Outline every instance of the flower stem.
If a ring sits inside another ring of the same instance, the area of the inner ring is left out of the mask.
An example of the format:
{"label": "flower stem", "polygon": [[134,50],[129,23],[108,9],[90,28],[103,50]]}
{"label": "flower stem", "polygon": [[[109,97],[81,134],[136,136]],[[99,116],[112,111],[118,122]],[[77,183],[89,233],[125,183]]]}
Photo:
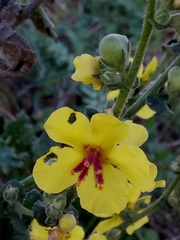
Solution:
{"label": "flower stem", "polygon": [[33,211],[26,208],[19,202],[15,202],[14,209],[15,212],[19,214],[23,214],[27,216],[33,217]]}
{"label": "flower stem", "polygon": [[35,184],[34,179],[32,175],[31,175],[27,177],[20,182],[24,187],[24,188],[28,188]]}
{"label": "flower stem", "polygon": [[137,112],[145,103],[146,97],[157,92],[158,89],[165,84],[168,79],[167,78],[168,73],[171,68],[176,65],[179,65],[180,63],[180,55],[179,55],[164,72],[154,83],[155,84],[152,84],[152,80],[146,88],[148,89],[142,93],[139,98],[123,115],[125,118],[129,119],[133,117]]}
{"label": "flower stem", "polygon": [[169,186],[164,192],[158,200],[157,200],[148,207],[145,210],[138,214],[133,217],[132,218],[132,219],[127,222],[124,222],[118,226],[119,231],[120,230],[124,230],[125,229],[132,224],[149,214],[156,210],[158,208],[159,208],[162,203],[166,200],[167,200],[170,194],[179,182],[180,180],[180,174],[177,174],[175,178],[173,180]]}
{"label": "flower stem", "polygon": [[143,24],[142,30],[140,38],[135,55],[132,65],[127,76],[127,78],[125,81],[125,85],[123,89],[122,88],[118,97],[113,110],[114,112],[114,116],[119,118],[121,114],[122,113],[126,103],[135,79],[137,75],[140,65],[144,57],[149,41],[153,27],[152,23],[154,15],[155,4],[155,0],[148,0],[147,2],[145,14],[145,18]]}

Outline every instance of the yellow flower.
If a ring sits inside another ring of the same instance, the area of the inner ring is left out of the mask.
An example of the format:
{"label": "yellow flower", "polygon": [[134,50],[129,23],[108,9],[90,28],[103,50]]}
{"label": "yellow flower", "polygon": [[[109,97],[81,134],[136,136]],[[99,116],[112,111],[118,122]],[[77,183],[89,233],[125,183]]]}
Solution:
{"label": "yellow flower", "polygon": [[[74,111],[66,106],[53,112],[45,124],[45,128],[50,138],[57,142],[65,144],[65,147],[61,148],[58,145],[51,148],[49,153],[39,158],[36,163],[33,170],[33,174],[36,184],[43,190],[48,193],[58,193],[76,183],[77,188],[77,192],[81,202],[81,206],[90,212],[98,214],[106,213],[109,214],[118,213],[125,208],[129,198],[128,182],[131,182],[140,192],[149,191],[155,187],[154,175],[150,175],[150,168],[151,164],[144,153],[139,147],[145,142],[148,136],[147,130],[142,126],[128,121],[122,122],[113,116],[100,113],[93,115],[90,121],[82,113]],[[48,157],[52,156],[53,152],[55,156],[47,162]],[[154,167],[156,170],[156,166],[152,164]]]}
{"label": "yellow flower", "polygon": [[[81,226],[77,226],[69,233],[68,233],[61,229],[57,227],[55,227],[48,231],[48,227],[44,227],[38,224],[38,222],[34,219],[31,224],[30,239],[33,240],[49,240],[53,239],[64,240],[70,239],[68,240],[83,240],[85,233],[84,235],[84,231]],[[56,239],[51,237],[55,237],[56,235]]]}
{"label": "yellow flower", "polygon": [[85,84],[91,84],[92,82],[94,90],[100,90],[98,89],[102,88],[103,84],[99,78],[93,76],[99,74],[101,71],[99,59],[99,57],[94,57],[88,54],[82,54],[81,56],[77,56],[74,60],[73,63],[76,69],[75,73],[73,74],[71,78],[76,81],[81,81]]}

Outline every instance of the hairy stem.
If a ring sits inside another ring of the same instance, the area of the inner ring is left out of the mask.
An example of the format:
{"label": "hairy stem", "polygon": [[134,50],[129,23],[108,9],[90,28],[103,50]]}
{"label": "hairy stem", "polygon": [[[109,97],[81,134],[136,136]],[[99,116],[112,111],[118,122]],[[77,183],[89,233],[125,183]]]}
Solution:
{"label": "hairy stem", "polygon": [[34,179],[32,175],[31,175],[27,177],[20,182],[24,187],[24,188],[28,188],[35,184]]}
{"label": "hairy stem", "polygon": [[116,102],[113,110],[114,112],[114,116],[118,117],[119,118],[124,109],[126,103],[135,79],[137,75],[140,65],[144,57],[149,41],[153,27],[152,22],[154,15],[155,4],[155,0],[148,0],[147,2],[144,21],[140,38],[135,55],[132,65],[130,69],[126,80],[125,81],[125,86],[121,90]]}
{"label": "hairy stem", "polygon": [[132,218],[132,219],[127,222],[124,222],[118,226],[119,231],[120,230],[123,230],[127,228],[130,225],[134,223],[147,215],[151,213],[161,206],[162,203],[166,200],[167,200],[170,194],[179,182],[180,180],[180,174],[177,174],[176,176],[169,186],[164,192],[158,200],[157,200],[148,207],[145,210],[138,214],[133,217]]}

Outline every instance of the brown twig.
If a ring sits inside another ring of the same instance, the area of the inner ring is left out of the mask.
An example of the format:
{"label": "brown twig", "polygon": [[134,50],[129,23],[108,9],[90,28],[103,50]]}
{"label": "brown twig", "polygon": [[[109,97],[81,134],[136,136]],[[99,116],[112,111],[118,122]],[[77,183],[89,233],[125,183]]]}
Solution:
{"label": "brown twig", "polygon": [[26,19],[30,17],[32,17],[34,9],[38,7],[44,0],[31,0],[31,2],[16,16],[16,20],[13,25],[13,29],[17,27],[20,24]]}

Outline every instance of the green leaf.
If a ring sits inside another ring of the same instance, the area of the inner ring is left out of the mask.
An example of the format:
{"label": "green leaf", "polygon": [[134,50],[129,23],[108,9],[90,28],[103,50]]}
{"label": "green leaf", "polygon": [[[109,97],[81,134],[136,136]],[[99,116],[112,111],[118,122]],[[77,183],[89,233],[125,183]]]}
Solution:
{"label": "green leaf", "polygon": [[9,173],[12,169],[17,168],[21,168],[23,165],[22,161],[18,161],[16,157],[16,154],[14,149],[10,147],[6,146],[0,149],[0,171],[1,171],[5,174]]}
{"label": "green leaf", "polygon": [[12,229],[11,232],[11,236],[10,240],[27,240],[31,239],[29,237],[28,225],[27,227],[25,220],[24,222],[22,218],[21,220],[17,215],[13,215],[11,218],[10,222],[11,224]]}
{"label": "green leaf", "polygon": [[47,134],[46,132],[43,132],[39,140],[39,155],[43,155],[47,153],[48,151],[49,153],[49,151],[52,146],[56,146],[60,144],[59,143],[55,143]]}
{"label": "green leaf", "polygon": [[15,148],[17,152],[22,152],[26,151],[30,153],[32,152],[32,144],[34,141],[34,136],[33,127],[28,116],[23,112],[19,112],[21,113],[18,113],[17,118],[15,121],[6,120],[5,122],[4,129],[4,137],[9,140],[9,145],[14,147]]}

